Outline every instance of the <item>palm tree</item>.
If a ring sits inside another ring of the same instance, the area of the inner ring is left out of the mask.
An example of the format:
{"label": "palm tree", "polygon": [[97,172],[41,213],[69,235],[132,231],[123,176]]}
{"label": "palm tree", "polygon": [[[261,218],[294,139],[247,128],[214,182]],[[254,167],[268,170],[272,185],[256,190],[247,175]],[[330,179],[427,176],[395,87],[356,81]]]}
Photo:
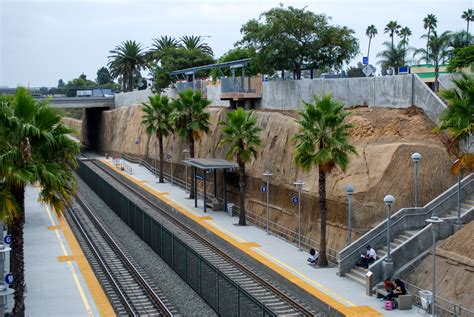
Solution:
{"label": "palm tree", "polygon": [[372,24],[373,25],[368,26],[366,30],[366,34],[369,38],[368,50],[367,57],[369,60],[370,49],[371,43],[371,39],[377,35],[377,31],[376,27]]}
{"label": "palm tree", "polygon": [[398,21],[390,21],[386,26],[384,30],[384,33],[389,33],[389,35],[391,38],[391,45],[393,49],[394,43],[394,35],[398,33],[401,26],[396,22]]}
{"label": "palm tree", "polygon": [[398,74],[398,68],[407,64],[407,55],[411,48],[405,46],[403,42],[399,42],[395,47],[392,47],[390,42],[387,41],[382,44],[386,49],[382,51],[377,54],[378,62],[382,67],[383,70],[386,70],[390,68],[394,69],[395,74]]}
{"label": "palm tree", "polygon": [[207,54],[211,56],[213,56],[213,52],[211,47],[206,43],[204,42],[202,37],[200,36],[196,36],[190,35],[192,36],[184,36],[180,37],[180,41],[183,48],[191,50],[194,49],[198,49]]}
{"label": "palm tree", "polygon": [[161,36],[158,38],[153,39],[153,43],[151,48],[148,53],[149,57],[153,59],[160,59],[162,54],[166,51],[180,47],[180,44],[178,40],[172,37],[168,36],[164,35],[166,36]]}
{"label": "palm tree", "polygon": [[318,266],[327,266],[326,249],[326,221],[327,215],[326,192],[326,175],[332,171],[334,167],[338,167],[345,172],[349,162],[349,154],[353,153],[357,154],[355,148],[349,144],[349,129],[353,126],[347,122],[348,112],[344,110],[344,105],[337,101],[333,100],[331,95],[327,95],[321,98],[315,96],[313,103],[307,103],[303,101],[304,106],[304,110],[300,112],[300,119],[297,121],[300,126],[300,132],[294,138],[297,142],[295,154],[295,160],[296,164],[306,170],[309,170],[316,166],[318,167],[319,180],[319,202],[321,229],[320,238],[320,254],[318,260]]}
{"label": "palm tree", "polygon": [[469,26],[471,21],[474,21],[474,11],[473,9],[469,9],[465,11],[463,11],[461,18],[465,20],[466,20],[467,24],[466,32],[469,34]]}
{"label": "palm tree", "polygon": [[401,39],[405,46],[406,45],[407,45],[409,41],[408,37],[412,35],[412,31],[408,27],[404,27],[400,29],[399,33],[398,33]]}
{"label": "palm tree", "polygon": [[[209,122],[210,114],[205,111],[207,106],[212,102],[203,98],[200,91],[195,91],[191,89],[188,89],[179,93],[179,98],[173,101],[173,106],[174,110],[171,119],[174,125],[176,132],[184,139],[188,142],[190,158],[194,158],[195,153],[194,144],[195,140],[199,139],[201,131],[207,133],[209,130]],[[194,178],[191,178],[190,187],[191,187],[190,194],[190,198],[194,198]]]}
{"label": "palm tree", "polygon": [[447,31],[438,36],[437,32],[435,30],[428,41],[428,45],[427,49],[421,48],[415,50],[413,56],[421,55],[419,61],[426,61],[427,64],[429,60],[434,62],[435,74],[434,91],[438,92],[439,88],[439,84],[438,80],[439,76],[439,65],[441,64],[449,57],[450,53],[449,48],[451,36],[451,32]]}
{"label": "palm tree", "polygon": [[47,101],[38,102],[23,88],[18,88],[13,101],[0,103],[0,177],[2,181],[0,188],[2,199],[0,215],[8,215],[9,226],[13,238],[11,256],[11,265],[14,278],[13,288],[15,289],[13,314],[23,315],[24,311],[24,291],[25,287],[23,238],[25,189],[28,185],[38,184],[40,188],[39,200],[44,203],[50,204],[57,213],[61,213],[74,197],[76,189],[76,181],[72,170],[77,167],[75,157],[80,149],[78,144],[67,136],[73,131],[61,124],[61,116],[53,109],[49,108]]}
{"label": "palm tree", "polygon": [[[447,131],[449,135],[454,142],[465,141],[468,150],[472,147],[474,141],[472,137],[474,130],[474,76],[461,73],[461,77],[453,80],[454,87],[450,89],[441,91],[440,96],[444,99],[447,104],[447,108],[442,111],[438,125],[438,130]],[[453,167],[453,171],[456,175],[463,164],[472,170],[474,167],[474,155],[467,153],[462,154],[457,162]]]}
{"label": "palm tree", "polygon": [[256,126],[256,119],[251,112],[246,111],[240,107],[233,111],[226,113],[227,117],[227,122],[222,121],[218,124],[223,125],[222,132],[223,133],[219,145],[228,144],[229,148],[226,155],[229,160],[235,157],[239,166],[239,185],[240,203],[239,225],[246,226],[245,200],[245,195],[246,183],[245,164],[253,158],[257,158],[257,147],[261,142],[259,135],[261,128]]}
{"label": "palm tree", "polygon": [[146,63],[145,55],[140,43],[131,40],[127,40],[116,46],[114,50],[109,51],[111,55],[107,58],[109,59],[108,66],[110,68],[111,74],[115,79],[121,75],[123,76],[123,82],[124,90],[131,91],[133,90],[133,76],[136,72],[145,67]]}
{"label": "palm tree", "polygon": [[[427,42],[426,49],[428,52],[428,44],[430,37],[431,32],[434,31],[437,26],[437,17],[433,14],[428,14],[423,20],[424,26],[423,24],[424,29],[426,29],[428,30],[427,37]],[[426,62],[429,63],[429,61]]]}
{"label": "palm tree", "polygon": [[144,108],[142,110],[144,113],[142,117],[142,124],[145,125],[147,134],[151,137],[152,134],[155,134],[158,140],[159,144],[160,172],[159,178],[161,183],[164,183],[163,172],[163,161],[164,157],[163,142],[163,137],[168,136],[172,131],[172,127],[170,117],[172,111],[172,107],[168,97],[159,95],[149,96],[149,103],[143,103]]}

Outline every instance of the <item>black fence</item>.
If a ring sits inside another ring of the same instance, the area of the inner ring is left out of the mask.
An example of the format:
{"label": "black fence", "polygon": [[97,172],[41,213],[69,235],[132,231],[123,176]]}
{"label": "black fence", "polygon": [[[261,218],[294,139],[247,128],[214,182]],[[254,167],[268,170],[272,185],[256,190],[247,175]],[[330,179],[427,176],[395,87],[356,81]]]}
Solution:
{"label": "black fence", "polygon": [[211,263],[205,259],[146,212],[108,183],[97,174],[88,166],[79,160],[78,174],[95,193],[152,249],[190,286],[221,316],[276,316],[266,306],[235,283]]}

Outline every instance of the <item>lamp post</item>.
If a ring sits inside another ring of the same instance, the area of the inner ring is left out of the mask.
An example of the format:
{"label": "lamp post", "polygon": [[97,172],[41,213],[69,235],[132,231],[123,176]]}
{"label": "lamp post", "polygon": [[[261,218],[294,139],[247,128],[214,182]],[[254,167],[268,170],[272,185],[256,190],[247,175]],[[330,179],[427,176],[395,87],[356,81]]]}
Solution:
{"label": "lamp post", "polygon": [[266,231],[268,235],[270,234],[269,231],[269,180],[272,175],[273,175],[271,171],[270,170],[266,170],[263,174],[264,177],[265,175],[266,181]]}
{"label": "lamp post", "polygon": [[301,192],[304,182],[300,179],[298,178],[294,183],[298,191],[298,247],[300,251],[302,250],[301,247]]}
{"label": "lamp post", "polygon": [[348,245],[351,244],[352,240],[352,197],[355,190],[354,186],[352,184],[348,184],[350,185],[347,185],[346,189],[348,196]]}
{"label": "lamp post", "polygon": [[[187,186],[187,182],[188,174],[187,175],[188,170],[188,166],[189,165],[185,164],[185,192],[188,192]],[[187,149],[185,149],[181,152],[183,152],[185,160],[188,159],[189,155],[189,150]]]}
{"label": "lamp post", "polygon": [[436,234],[439,230],[440,223],[444,222],[443,221],[443,220],[432,214],[431,218],[427,219],[426,222],[431,225],[432,237],[433,244],[432,245],[433,251],[432,249],[433,255],[433,265],[432,263],[433,268],[432,275],[433,273],[432,280],[432,294],[433,298],[432,299],[432,316],[437,316],[435,315],[436,295],[436,280],[435,282],[436,274]]}
{"label": "lamp post", "polygon": [[411,157],[413,161],[415,164],[415,190],[414,203],[414,207],[418,207],[418,177],[419,163],[422,157],[420,153],[416,152],[414,153],[413,153]]}
{"label": "lamp post", "polygon": [[384,198],[384,202],[387,208],[387,253],[386,258],[383,263],[384,272],[385,276],[384,278],[388,278],[392,273],[393,266],[393,262],[391,258],[391,247],[390,243],[391,237],[391,206],[393,205],[395,198],[391,195],[386,195]]}
{"label": "lamp post", "polygon": [[[459,169],[457,176],[457,205],[456,209],[457,213],[457,218],[455,223],[455,227],[456,226],[460,227],[462,225],[461,218],[461,190],[462,170],[462,165]],[[458,158],[454,163],[455,164],[457,164],[459,160]]]}

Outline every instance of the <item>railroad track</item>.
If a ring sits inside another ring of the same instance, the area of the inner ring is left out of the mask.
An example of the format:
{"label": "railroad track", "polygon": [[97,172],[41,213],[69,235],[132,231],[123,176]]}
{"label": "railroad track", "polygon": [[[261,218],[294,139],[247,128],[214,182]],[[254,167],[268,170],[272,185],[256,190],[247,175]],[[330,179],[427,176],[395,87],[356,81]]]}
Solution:
{"label": "railroad track", "polygon": [[83,198],[79,194],[76,199],[77,204],[72,205],[69,209],[69,214],[79,235],[79,241],[88,257],[89,261],[109,298],[112,305],[118,316],[171,316],[176,315],[176,311],[166,299],[149,280],[146,274],[134,262],[130,257],[114,240],[100,221],[94,214]]}
{"label": "railroad track", "polygon": [[259,273],[250,268],[214,245],[203,237],[196,231],[182,223],[171,214],[159,207],[145,195],[120,178],[112,171],[104,167],[93,160],[88,161],[112,178],[150,207],[168,220],[174,227],[172,232],[180,232],[180,238],[202,256],[219,269],[228,277],[251,295],[262,303],[277,316],[314,316],[319,314],[268,281],[260,276]]}

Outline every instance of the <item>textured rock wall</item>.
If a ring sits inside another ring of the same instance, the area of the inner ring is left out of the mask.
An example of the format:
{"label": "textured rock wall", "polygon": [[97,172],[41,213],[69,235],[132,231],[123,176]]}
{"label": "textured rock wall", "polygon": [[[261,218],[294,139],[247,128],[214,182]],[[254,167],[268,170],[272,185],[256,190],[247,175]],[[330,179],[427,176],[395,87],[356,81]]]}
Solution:
{"label": "textured rock wall", "polygon": [[[420,167],[420,202],[424,204],[442,192],[455,181],[448,170],[452,160],[448,155],[441,136],[433,133],[433,124],[416,108],[400,109],[367,108],[363,107],[349,110],[353,113],[349,120],[356,125],[352,131],[352,140],[359,154],[352,157],[346,173],[334,169],[327,179],[328,211],[329,222],[328,235],[329,247],[339,250],[344,246],[347,238],[347,200],[345,186],[350,183],[355,186],[356,192],[353,198],[354,222],[356,237],[386,217],[382,198],[388,193],[396,197],[394,210],[412,205],[414,188],[414,166],[410,157],[413,152],[418,151],[423,157]],[[247,207],[263,217],[265,210],[265,197],[259,190],[262,183],[262,174],[266,168],[273,170],[270,191],[270,219],[296,232],[297,224],[296,207],[289,201],[295,193],[293,183],[298,176],[304,180],[302,203],[302,231],[316,241],[319,241],[319,223],[317,169],[307,172],[300,171],[293,163],[294,144],[291,138],[299,131],[294,119],[298,115],[291,111],[282,112],[268,111],[254,111],[259,126],[263,128],[261,134],[262,140],[257,159],[248,164],[247,171],[249,178],[247,194]],[[100,148],[103,152],[145,155],[148,138],[140,124],[141,106],[133,106],[104,112],[100,126]],[[224,119],[226,108],[210,107],[211,119],[210,133],[201,137],[196,143],[197,157],[210,157],[225,158],[225,148],[216,147],[221,135],[217,122]],[[165,153],[172,153],[174,162],[183,160],[183,141],[177,137],[171,136],[165,140]],[[149,154],[150,158],[158,158],[157,140],[153,136],[150,141]],[[230,180],[232,197],[237,198],[237,178],[231,175]],[[140,143],[136,144],[138,138]]]}
{"label": "textured rock wall", "polygon": [[73,136],[80,140],[81,142],[83,141],[82,136],[82,132],[81,134],[82,128],[82,120],[80,120],[72,118],[67,117],[63,117],[63,119],[62,120],[65,125],[73,129],[74,129]]}

